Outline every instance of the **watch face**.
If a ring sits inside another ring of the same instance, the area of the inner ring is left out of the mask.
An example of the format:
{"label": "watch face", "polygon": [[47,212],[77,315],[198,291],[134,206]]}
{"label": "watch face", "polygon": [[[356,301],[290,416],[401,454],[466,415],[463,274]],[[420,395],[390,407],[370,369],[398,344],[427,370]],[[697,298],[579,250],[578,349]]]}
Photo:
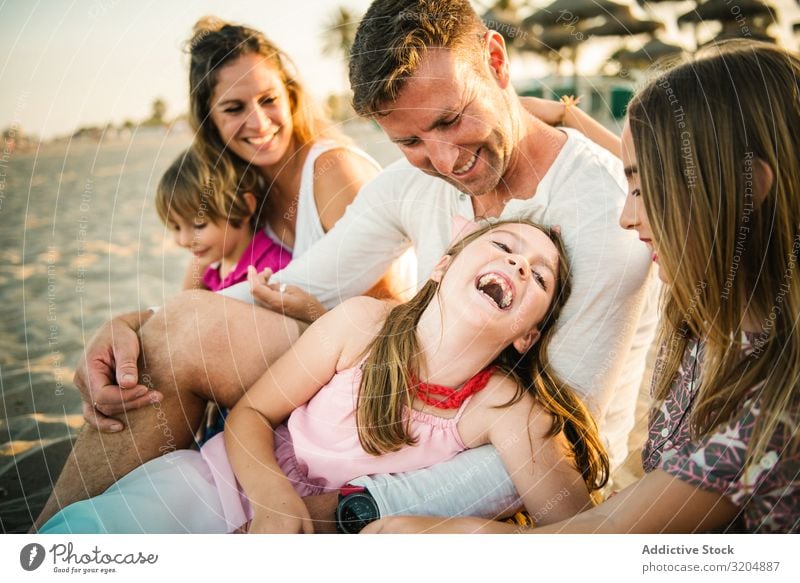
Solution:
{"label": "watch face", "polygon": [[374,499],[367,493],[363,492],[350,494],[342,499],[337,508],[337,526],[340,532],[354,534],[359,532],[366,526],[380,517],[380,513]]}

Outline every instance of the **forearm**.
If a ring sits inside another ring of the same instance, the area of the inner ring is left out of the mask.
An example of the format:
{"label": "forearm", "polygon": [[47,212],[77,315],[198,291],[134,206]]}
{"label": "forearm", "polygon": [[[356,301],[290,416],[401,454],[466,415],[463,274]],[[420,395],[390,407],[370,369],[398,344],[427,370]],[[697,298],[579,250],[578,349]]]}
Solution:
{"label": "forearm", "polygon": [[578,107],[579,99],[567,98],[560,100],[553,100],[531,97],[521,98],[521,102],[527,111],[542,121],[552,126],[563,126],[578,130],[590,139],[616,156],[620,157],[621,147],[620,138]]}
{"label": "forearm", "polygon": [[338,494],[334,492],[312,496],[303,497],[303,502],[308,510],[312,520],[315,533],[328,534],[335,534],[337,531],[336,526],[335,515],[338,502]]}
{"label": "forearm", "polygon": [[302,288],[327,308],[332,308],[346,299],[360,295],[380,280],[395,259],[408,248],[409,243],[399,223],[402,199],[398,200],[392,186],[385,177],[366,185],[333,228],[304,254],[294,259],[286,268],[275,274],[273,281]]}
{"label": "forearm", "polygon": [[240,403],[231,412],[226,421],[226,429],[224,435],[226,449],[230,463],[236,477],[250,501],[255,512],[262,508],[272,508],[276,506],[276,499],[295,493],[293,487],[276,460],[274,449],[274,431],[268,420],[255,410]]}
{"label": "forearm", "polygon": [[315,298],[309,294],[303,303],[304,309],[294,314],[287,314],[298,320],[307,324],[311,324],[329,311],[326,307]]}
{"label": "forearm", "polygon": [[565,107],[564,114],[562,120],[562,125],[580,131],[590,139],[613,154],[615,156],[619,157],[621,152],[621,141],[619,137],[578,107],[576,106]]}
{"label": "forearm", "polygon": [[524,534],[608,534],[621,533],[626,531],[620,529],[612,514],[608,513],[606,508],[601,505],[576,515],[568,519],[549,525],[527,529],[520,531]]}

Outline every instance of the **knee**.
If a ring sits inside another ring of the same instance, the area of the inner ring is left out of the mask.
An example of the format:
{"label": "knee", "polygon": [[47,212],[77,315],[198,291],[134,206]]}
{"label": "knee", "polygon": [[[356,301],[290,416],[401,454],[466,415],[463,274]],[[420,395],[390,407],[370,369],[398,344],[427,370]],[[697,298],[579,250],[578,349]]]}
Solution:
{"label": "knee", "polygon": [[145,374],[149,375],[160,390],[170,392],[170,386],[176,391],[186,391],[197,389],[196,385],[204,376],[204,368],[209,364],[203,359],[204,354],[219,356],[224,347],[220,345],[219,332],[224,325],[225,311],[221,303],[224,298],[211,292],[199,290],[188,290],[178,294],[166,302],[163,307],[146,322],[139,331],[141,351],[140,367]]}
{"label": "knee", "polygon": [[219,310],[214,310],[213,305],[218,296],[210,292],[198,290],[187,290],[171,298],[143,325],[139,331],[143,352],[151,352],[156,354],[177,350],[191,342],[193,338],[212,331],[215,323],[212,318],[220,317]]}
{"label": "knee", "polygon": [[[140,348],[140,369],[143,374],[152,378],[152,382],[158,385],[157,389],[163,391],[174,385],[181,387],[195,361],[192,355],[197,355],[199,349],[198,342],[204,331],[197,326],[196,304],[201,304],[207,299],[202,296],[211,294],[197,290],[192,290],[178,294],[166,302],[139,330]],[[198,298],[193,294],[202,294]]]}

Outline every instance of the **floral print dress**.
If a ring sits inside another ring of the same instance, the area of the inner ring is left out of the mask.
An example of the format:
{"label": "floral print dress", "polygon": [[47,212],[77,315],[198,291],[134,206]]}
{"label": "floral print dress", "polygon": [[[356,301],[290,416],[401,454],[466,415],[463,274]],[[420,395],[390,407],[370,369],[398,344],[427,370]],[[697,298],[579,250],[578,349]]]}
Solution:
{"label": "floral print dress", "polygon": [[774,533],[800,532],[800,453],[791,450],[778,433],[774,435],[765,453],[758,462],[745,473],[743,469],[746,453],[760,410],[757,390],[753,390],[730,421],[722,424],[711,434],[695,442],[690,439],[690,424],[691,410],[699,383],[704,344],[695,340],[689,342],[676,378],[666,399],[651,411],[648,438],[642,453],[642,460],[645,473],[659,469],[696,487],[721,493],[740,509],[737,519],[725,530],[729,532]]}

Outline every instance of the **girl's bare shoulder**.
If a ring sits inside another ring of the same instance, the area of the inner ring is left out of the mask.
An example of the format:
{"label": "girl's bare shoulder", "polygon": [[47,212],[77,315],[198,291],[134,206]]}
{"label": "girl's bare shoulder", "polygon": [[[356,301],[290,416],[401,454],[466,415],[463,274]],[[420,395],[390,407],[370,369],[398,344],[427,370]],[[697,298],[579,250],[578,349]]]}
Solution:
{"label": "girl's bare shoulder", "polygon": [[359,296],[347,300],[335,309],[340,310],[340,319],[343,325],[340,333],[346,336],[337,370],[342,370],[352,367],[361,359],[369,345],[379,333],[391,309],[397,305],[396,303],[377,299],[365,296]]}
{"label": "girl's bare shoulder", "polygon": [[480,416],[488,415],[488,417],[508,420],[519,417],[528,419],[526,424],[536,433],[548,433],[551,427],[553,419],[551,414],[543,407],[530,391],[520,386],[514,377],[498,371],[493,374],[485,389],[476,394],[469,406],[473,415]]}

